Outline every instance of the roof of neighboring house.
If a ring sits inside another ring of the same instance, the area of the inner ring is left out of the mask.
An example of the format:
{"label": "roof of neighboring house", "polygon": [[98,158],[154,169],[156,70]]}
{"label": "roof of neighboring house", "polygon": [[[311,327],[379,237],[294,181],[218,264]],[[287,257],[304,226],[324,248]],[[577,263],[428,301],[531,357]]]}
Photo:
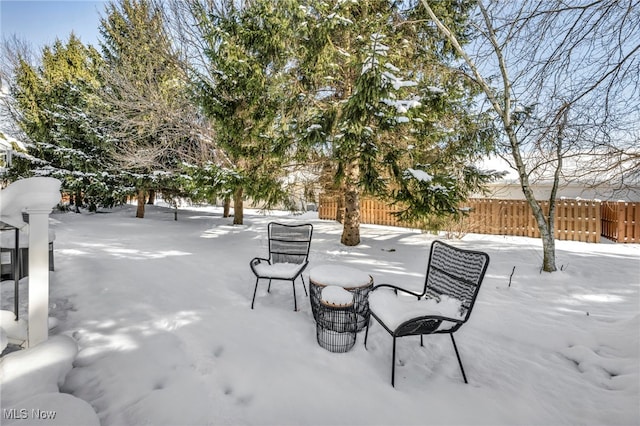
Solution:
{"label": "roof of neighboring house", "polygon": [[[577,154],[563,158],[563,165],[560,180],[561,185],[580,185],[596,186],[601,184],[617,186],[623,178],[626,186],[640,188],[640,174],[637,169],[638,167],[637,160],[633,161],[630,155],[618,152],[618,157],[601,153]],[[520,182],[517,171],[511,166],[507,160],[497,156],[491,156],[476,164],[480,168],[506,172],[505,176],[496,183],[501,184],[515,184]],[[529,182],[533,185],[543,185],[552,183],[555,163],[550,162],[545,165],[538,159],[524,160],[527,164],[537,165],[535,169],[528,165],[527,169],[530,173]]]}
{"label": "roof of neighboring house", "polygon": [[[614,167],[609,166],[615,165],[614,158],[608,159],[603,155],[578,155],[563,159],[563,167],[558,189],[558,197],[598,199],[623,199],[629,201],[640,201],[640,177],[637,170],[633,171],[633,161]],[[477,164],[478,168],[507,172],[503,178],[488,185],[490,194],[497,198],[520,199],[524,197],[520,185],[518,174],[507,161],[499,157],[493,156]],[[553,167],[538,167],[535,172],[530,174],[529,183],[537,197],[547,197],[550,192],[553,181]]]}

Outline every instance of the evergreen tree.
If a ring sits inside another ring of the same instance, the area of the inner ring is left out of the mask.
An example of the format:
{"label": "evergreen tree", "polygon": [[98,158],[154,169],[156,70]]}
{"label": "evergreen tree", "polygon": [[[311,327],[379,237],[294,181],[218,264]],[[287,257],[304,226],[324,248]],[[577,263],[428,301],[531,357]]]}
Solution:
{"label": "evergreen tree", "polygon": [[32,142],[29,148],[29,155],[17,159],[13,172],[15,177],[35,174],[52,176],[61,180],[63,191],[72,194],[77,210],[85,201],[93,211],[100,205],[112,205],[117,201],[118,195],[112,184],[109,173],[104,173],[109,167],[110,153],[101,130],[87,112],[98,102],[95,95],[101,84],[97,74],[102,60],[96,50],[92,46],[85,47],[72,32],[66,44],[57,39],[52,46],[45,47],[42,52],[41,65],[37,68],[32,67],[24,59],[20,59],[16,71],[16,79],[11,91],[20,110],[19,125]]}
{"label": "evergreen tree", "polygon": [[213,163],[199,171],[200,182],[208,181],[216,193],[224,196],[232,194],[234,205],[234,224],[243,224],[243,198],[248,197],[255,201],[262,201],[267,206],[287,199],[281,180],[283,168],[291,149],[291,141],[284,130],[287,106],[291,99],[287,91],[291,76],[288,68],[293,38],[292,21],[298,11],[295,1],[277,1],[260,0],[239,2],[228,0],[219,2],[191,1],[191,9],[206,44],[207,70],[200,70],[195,76],[200,103],[207,116],[213,120],[217,143],[225,155],[224,162]]}
{"label": "evergreen tree", "polygon": [[[457,204],[473,189],[478,188],[492,176],[466,165],[479,154],[487,151],[492,141],[491,127],[485,118],[472,113],[471,104],[474,94],[472,88],[447,66],[454,58],[450,47],[438,43],[413,3],[382,0],[338,1],[328,2],[306,1],[302,8],[305,12],[299,64],[306,112],[301,116],[298,125],[305,143],[317,149],[335,164],[336,176],[344,193],[343,245],[359,245],[359,198],[364,191],[409,205],[402,215],[407,220],[434,214],[457,214]],[[463,30],[468,2],[442,4],[457,29]]]}

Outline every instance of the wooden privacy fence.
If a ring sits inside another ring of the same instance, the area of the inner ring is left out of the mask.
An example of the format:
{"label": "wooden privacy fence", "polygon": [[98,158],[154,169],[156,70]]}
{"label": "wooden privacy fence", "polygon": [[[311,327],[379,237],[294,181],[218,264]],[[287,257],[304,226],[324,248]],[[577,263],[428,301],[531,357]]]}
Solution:
{"label": "wooden privacy fence", "polygon": [[[617,242],[634,243],[640,242],[640,203],[614,202],[604,202],[587,200],[559,199],[556,203],[555,232],[556,239],[598,243],[602,235]],[[470,199],[462,207],[470,208],[469,214],[463,219],[465,232],[486,234],[523,236],[539,238],[540,234],[529,204],[524,200]],[[400,212],[401,208],[382,201],[370,198],[365,198],[360,200],[361,223],[394,226],[412,226],[397,219],[393,212]],[[319,211],[319,219],[336,220],[338,209],[337,198],[324,195],[320,197]],[[548,202],[541,202],[543,209],[548,213]]]}
{"label": "wooden privacy fence", "polygon": [[620,243],[640,243],[640,203],[620,202],[602,202],[601,207],[602,229],[602,236]]}
{"label": "wooden privacy fence", "polygon": [[[467,218],[469,232],[485,234],[522,236],[539,238],[540,234],[537,224],[527,201],[520,200],[470,199],[464,206],[472,208],[471,212]],[[567,240],[587,242],[599,242],[601,234],[600,203],[595,201],[560,199],[556,201],[555,228],[555,238],[559,240]],[[548,214],[549,202],[540,202],[543,209]]]}
{"label": "wooden privacy fence", "polygon": [[[373,198],[360,198],[360,222],[364,224],[371,224],[391,226],[409,226],[400,221],[393,213],[403,210],[398,206],[392,205]],[[338,212],[338,198],[324,195],[321,195],[318,209],[319,219],[332,220],[336,220]]]}

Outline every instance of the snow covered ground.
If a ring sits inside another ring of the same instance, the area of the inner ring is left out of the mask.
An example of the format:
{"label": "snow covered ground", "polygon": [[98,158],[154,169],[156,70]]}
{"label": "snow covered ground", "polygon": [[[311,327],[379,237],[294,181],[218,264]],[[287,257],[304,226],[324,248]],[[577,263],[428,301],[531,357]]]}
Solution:
{"label": "snow covered ground", "polygon": [[[183,208],[176,222],[170,209],[149,205],[145,219],[136,219],[133,205],[98,214],[53,214],[50,219],[55,232],[55,271],[51,275],[51,314],[59,320],[56,334],[75,339],[80,350],[60,389],[90,403],[104,425],[187,425],[206,424],[289,425],[594,424],[640,425],[640,245],[557,242],[558,273],[540,273],[541,253],[539,240],[470,234],[453,245],[487,251],[492,260],[469,323],[456,334],[469,383],[464,385],[448,335],[430,336],[421,348],[417,338],[399,339],[395,389],[390,386],[391,337],[375,322],[370,329],[368,349],[364,350],[362,332],[351,352],[334,355],[317,345],[309,301],[298,282],[298,312],[294,312],[290,282],[274,282],[270,294],[260,285],[254,310],[249,309],[255,280],[248,265],[250,258],[267,255],[266,226],[271,219],[286,223],[310,222],[315,225],[309,266],[331,263],[359,268],[371,274],[376,283],[394,283],[419,290],[422,286],[430,242],[436,237],[407,229],[362,225],[362,245],[349,248],[339,244],[341,225],[317,219],[316,214],[267,216],[249,211],[242,226],[233,226],[217,208]],[[69,409],[62,394],[51,394],[50,405],[38,400],[11,400],[4,386],[1,400],[19,409]],[[24,390],[37,387],[39,376],[25,374],[13,377],[9,385]],[[0,309],[13,309],[13,282],[4,281]],[[28,279],[22,280],[21,306],[25,314]]]}

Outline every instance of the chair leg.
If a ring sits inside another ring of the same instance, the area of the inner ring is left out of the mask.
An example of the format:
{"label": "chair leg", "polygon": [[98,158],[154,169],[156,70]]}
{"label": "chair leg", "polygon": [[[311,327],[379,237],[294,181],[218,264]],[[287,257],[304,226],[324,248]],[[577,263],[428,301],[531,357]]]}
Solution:
{"label": "chair leg", "polygon": [[305,284],[304,278],[302,274],[300,276],[302,280],[303,286],[304,292],[305,290],[305,295],[308,296],[308,294]]}
{"label": "chair leg", "polygon": [[420,338],[420,346],[423,347],[424,347],[423,340],[423,336],[421,333]]}
{"label": "chair leg", "polygon": [[297,302],[295,286],[295,280],[292,280],[293,291],[294,299],[294,312],[297,311]]}
{"label": "chair leg", "polygon": [[367,343],[369,327],[369,323],[367,323],[365,331],[364,344],[365,349],[367,349]]}
{"label": "chair leg", "polygon": [[461,359],[452,333],[450,335],[457,358],[462,374],[465,383],[468,383]]}
{"label": "chair leg", "polygon": [[254,289],[253,296],[252,300],[251,309],[254,309],[254,305],[256,294],[258,284],[259,280],[257,277],[255,287]]}
{"label": "chair leg", "polygon": [[269,294],[270,292],[270,290],[272,279],[269,279],[268,289],[267,290]]}
{"label": "chair leg", "polygon": [[397,337],[393,336],[393,340],[392,357],[392,368],[391,381],[392,387],[395,387],[394,380],[395,382],[395,368],[396,348],[396,338]]}

